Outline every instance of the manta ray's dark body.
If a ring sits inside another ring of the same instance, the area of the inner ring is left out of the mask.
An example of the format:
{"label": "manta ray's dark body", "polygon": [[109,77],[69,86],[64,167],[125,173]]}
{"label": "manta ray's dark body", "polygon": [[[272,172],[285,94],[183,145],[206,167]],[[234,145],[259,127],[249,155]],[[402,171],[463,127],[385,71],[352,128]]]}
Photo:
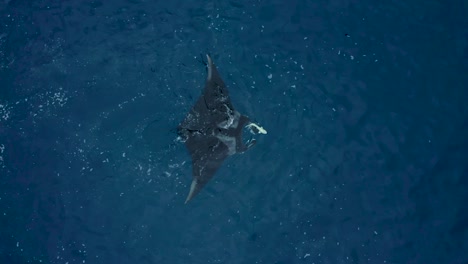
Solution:
{"label": "manta ray's dark body", "polygon": [[242,140],[242,132],[244,127],[250,123],[249,118],[236,111],[232,105],[226,85],[220,76],[211,58],[207,54],[207,68],[208,74],[205,86],[201,96],[178,127],[178,133],[183,139],[192,159],[193,180],[186,201],[186,203],[192,199],[206,184],[214,175],[225,159],[232,154],[244,152],[256,142],[252,141],[245,145]]}

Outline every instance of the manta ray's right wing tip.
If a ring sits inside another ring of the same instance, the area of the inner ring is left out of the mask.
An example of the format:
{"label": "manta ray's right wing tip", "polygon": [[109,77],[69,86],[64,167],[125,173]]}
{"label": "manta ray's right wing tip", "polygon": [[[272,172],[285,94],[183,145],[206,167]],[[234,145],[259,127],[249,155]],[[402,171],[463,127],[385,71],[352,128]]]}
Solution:
{"label": "manta ray's right wing tip", "polygon": [[189,193],[186,199],[184,204],[186,204],[195,196],[197,187],[197,181],[198,180],[194,179],[191,184]]}
{"label": "manta ray's right wing tip", "polygon": [[206,54],[207,60],[207,64],[206,64],[208,71],[207,81],[209,81],[212,79],[213,69],[212,71],[213,65],[213,63],[211,58],[209,54]]}

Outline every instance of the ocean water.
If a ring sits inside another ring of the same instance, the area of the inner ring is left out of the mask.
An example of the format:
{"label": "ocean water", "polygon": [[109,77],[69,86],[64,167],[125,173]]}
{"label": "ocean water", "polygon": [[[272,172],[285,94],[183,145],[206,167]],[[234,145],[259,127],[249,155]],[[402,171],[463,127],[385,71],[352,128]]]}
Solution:
{"label": "ocean water", "polygon": [[[35,263],[68,264],[81,263],[252,263],[279,264],[312,263],[431,263],[468,264],[468,3],[464,1],[345,1],[276,1],[157,1],[137,0],[95,1],[45,1],[0,0],[0,264]],[[257,144],[246,153],[229,157],[213,179],[191,203],[183,205],[191,182],[191,160],[183,144],[177,140],[176,127],[199,96],[207,74],[201,60],[204,53],[211,54],[230,91],[235,108],[269,130],[267,135],[257,136]]]}

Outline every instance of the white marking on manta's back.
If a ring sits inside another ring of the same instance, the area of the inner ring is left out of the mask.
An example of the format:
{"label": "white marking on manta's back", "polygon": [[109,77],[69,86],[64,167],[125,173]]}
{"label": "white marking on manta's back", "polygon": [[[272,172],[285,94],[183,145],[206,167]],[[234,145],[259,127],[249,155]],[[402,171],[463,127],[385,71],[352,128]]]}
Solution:
{"label": "white marking on manta's back", "polygon": [[232,115],[232,111],[225,105],[228,111],[226,112],[228,116],[228,119],[217,124],[219,128],[227,129],[232,128],[236,129],[238,125],[240,117],[240,113],[236,111],[234,111]]}
{"label": "white marking on manta's back", "polygon": [[237,143],[235,138],[233,137],[228,136],[221,134],[216,135],[216,136],[228,149],[228,155],[232,155],[236,153],[236,145]]}

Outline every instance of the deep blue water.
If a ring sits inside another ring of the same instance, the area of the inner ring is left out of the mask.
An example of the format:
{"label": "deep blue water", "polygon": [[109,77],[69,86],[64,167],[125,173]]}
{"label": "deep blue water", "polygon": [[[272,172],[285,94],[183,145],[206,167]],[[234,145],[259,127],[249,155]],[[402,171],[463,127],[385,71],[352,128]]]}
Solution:
{"label": "deep blue water", "polygon": [[[1,0],[0,5],[0,263],[256,263],[275,264],[310,263],[468,263],[468,2],[463,0],[448,1],[323,1],[146,1],[142,0],[90,1],[49,1]],[[183,205],[191,182],[191,160],[183,144],[176,140],[175,128],[201,93],[206,73],[199,54],[210,53],[229,88],[235,108],[269,130],[249,152],[229,158],[208,186],[189,204]]]}

